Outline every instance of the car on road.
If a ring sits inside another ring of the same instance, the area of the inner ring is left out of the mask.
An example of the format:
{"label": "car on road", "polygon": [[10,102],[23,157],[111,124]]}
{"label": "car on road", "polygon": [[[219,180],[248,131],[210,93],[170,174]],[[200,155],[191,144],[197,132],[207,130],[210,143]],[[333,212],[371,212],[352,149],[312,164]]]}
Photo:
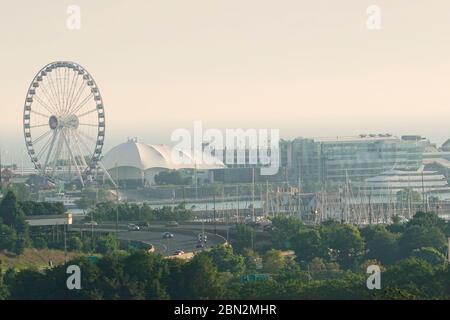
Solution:
{"label": "car on road", "polygon": [[89,222],[85,222],[84,225],[87,226],[98,226],[98,223],[95,221],[87,221]]}
{"label": "car on road", "polygon": [[150,226],[149,222],[145,221],[140,221],[135,224],[141,228],[146,228],[150,227]]}
{"label": "car on road", "polygon": [[165,232],[162,234],[162,238],[165,239],[169,239],[174,237],[175,236],[171,233],[169,232]]}
{"label": "car on road", "polygon": [[138,231],[140,230],[139,226],[138,226],[135,224],[128,224],[128,231]]}
{"label": "car on road", "polygon": [[185,252],[181,250],[177,250],[172,254],[175,256],[183,255]]}
{"label": "car on road", "polygon": [[177,227],[179,226],[178,222],[174,221],[170,221],[166,223],[166,227]]}
{"label": "car on road", "polygon": [[207,235],[205,233],[202,233],[198,234],[198,241],[205,241],[206,243],[207,239]]}

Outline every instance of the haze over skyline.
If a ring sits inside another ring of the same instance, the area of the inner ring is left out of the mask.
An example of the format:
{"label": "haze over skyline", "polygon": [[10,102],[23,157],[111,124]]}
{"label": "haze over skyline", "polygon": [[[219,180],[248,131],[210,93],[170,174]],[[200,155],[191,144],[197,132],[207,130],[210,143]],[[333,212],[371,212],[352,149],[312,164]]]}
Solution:
{"label": "haze over skyline", "polygon": [[[0,13],[1,63],[3,75],[0,79],[0,148],[8,150],[17,158],[24,147],[22,128],[23,103],[30,81],[45,64],[58,60],[76,61],[86,68],[97,82],[105,104],[107,128],[105,152],[128,137],[136,137],[148,143],[169,143],[171,131],[180,127],[191,129],[195,120],[202,120],[205,128],[278,128],[282,138],[356,135],[362,133],[420,134],[441,145],[450,135],[446,122],[450,117],[450,19],[450,2],[443,0],[414,2],[405,7],[403,1],[384,1],[348,0],[343,1],[255,0],[142,1],[136,0],[132,4],[121,1],[9,1],[2,1]],[[366,8],[372,4],[380,6],[382,13],[382,30],[371,31],[366,28]],[[81,30],[66,29],[67,5],[78,4],[81,9]]]}

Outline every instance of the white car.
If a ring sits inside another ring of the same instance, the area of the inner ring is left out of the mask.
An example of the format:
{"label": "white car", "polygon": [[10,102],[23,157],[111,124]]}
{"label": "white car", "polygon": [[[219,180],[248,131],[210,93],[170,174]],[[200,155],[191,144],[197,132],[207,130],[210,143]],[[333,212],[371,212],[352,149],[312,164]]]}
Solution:
{"label": "white car", "polygon": [[176,256],[183,255],[184,253],[184,251],[180,250],[176,250],[178,251],[175,251],[173,255]]}
{"label": "white car", "polygon": [[89,226],[96,226],[99,224],[95,221],[88,221],[90,222],[85,222],[84,225]]}
{"label": "white car", "polygon": [[163,239],[169,239],[174,237],[174,235],[172,233],[168,232],[164,232],[162,235]]}
{"label": "white car", "polygon": [[134,224],[128,224],[128,231],[138,231],[140,230],[139,226],[138,226]]}

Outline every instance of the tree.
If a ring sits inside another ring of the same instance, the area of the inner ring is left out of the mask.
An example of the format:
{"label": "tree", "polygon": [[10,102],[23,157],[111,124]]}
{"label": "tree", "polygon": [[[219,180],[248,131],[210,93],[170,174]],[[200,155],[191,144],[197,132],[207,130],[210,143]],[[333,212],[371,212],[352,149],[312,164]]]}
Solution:
{"label": "tree", "polygon": [[445,235],[446,231],[448,236],[450,236],[448,224],[435,213],[433,212],[428,213],[422,212],[417,212],[413,217],[407,224],[407,227],[413,226],[432,227],[436,227],[440,229]]}
{"label": "tree", "polygon": [[0,267],[0,301],[2,300],[6,300],[9,296],[9,290],[7,286],[4,281],[4,276],[3,271]]}
{"label": "tree", "polygon": [[292,242],[292,246],[295,252],[298,262],[308,262],[317,257],[325,257],[326,254],[320,233],[317,229],[310,229],[312,230],[301,231],[293,238]]}
{"label": "tree", "polygon": [[18,201],[22,202],[23,201],[29,201],[31,197],[31,194],[29,188],[26,184],[22,183],[12,183],[8,185],[7,190],[13,192],[16,196]]}
{"label": "tree", "polygon": [[398,248],[397,235],[388,231],[384,226],[378,225],[368,226],[362,229],[362,235],[365,241],[367,250],[366,257],[368,259],[375,259],[379,260],[382,264],[390,264],[397,260],[399,255]]}
{"label": "tree", "polygon": [[428,247],[424,247],[422,248],[413,250],[412,255],[412,256],[423,260],[427,262],[432,266],[436,267],[437,266],[444,266],[446,263],[446,257],[440,252],[434,248]]}
{"label": "tree", "polygon": [[427,262],[421,259],[412,257],[407,259],[399,261],[399,262],[387,269],[387,270],[383,275],[383,286],[386,289],[403,289],[413,293],[421,298],[429,298],[438,292],[442,292],[442,289],[435,280],[432,266]]}
{"label": "tree", "polygon": [[215,247],[208,251],[201,253],[206,255],[210,257],[212,261],[217,267],[219,272],[229,272],[238,274],[242,273],[245,269],[245,264],[244,257],[233,253],[233,248],[229,245],[220,245]]}
{"label": "tree", "polygon": [[28,226],[25,220],[25,217],[23,213],[19,208],[15,194],[11,191],[8,191],[1,204],[0,205],[0,217],[5,225],[9,226],[15,229],[18,234],[28,235]]}
{"label": "tree", "polygon": [[77,236],[72,236],[68,239],[67,243],[67,247],[68,247],[70,251],[81,251],[83,248],[83,241]]}
{"label": "tree", "polygon": [[253,228],[248,226],[244,224],[236,224],[236,233],[235,231],[234,241],[232,241],[232,244],[236,251],[240,253],[241,252],[246,248],[252,248],[253,246],[254,239],[255,235],[255,232]]}
{"label": "tree", "polygon": [[116,250],[117,250],[118,246],[117,242],[115,238],[112,234],[106,234],[108,235],[103,235],[99,237],[96,241],[96,251],[103,254],[110,253]]}
{"label": "tree", "polygon": [[154,254],[149,254],[144,251],[139,250],[134,252],[125,258],[123,272],[127,282],[125,285],[126,292],[125,299],[166,299],[168,296],[165,290],[161,285],[161,280],[168,271],[167,266],[162,256]]}
{"label": "tree", "polygon": [[220,299],[225,296],[226,292],[224,287],[228,277],[218,271],[211,258],[205,255],[197,255],[183,267],[183,278],[181,281],[181,288],[183,288],[183,299],[199,299],[203,300],[216,299]]}
{"label": "tree", "polygon": [[278,274],[286,265],[286,260],[282,253],[282,251],[273,249],[266,252],[263,258],[263,269],[265,273],[274,274]]}
{"label": "tree", "polygon": [[364,249],[364,242],[358,229],[353,226],[345,224],[331,224],[322,227],[321,234],[327,247],[330,251],[330,256],[337,259],[338,262],[344,267],[350,267],[356,257],[360,256]]}
{"label": "tree", "polygon": [[342,272],[339,265],[335,262],[327,262],[320,258],[315,258],[308,264],[307,268],[309,271],[312,278],[316,280],[328,279],[335,278],[341,274]]}
{"label": "tree", "polygon": [[0,249],[3,250],[7,250],[13,252],[17,239],[17,235],[14,229],[3,224],[0,224]]}
{"label": "tree", "polygon": [[293,217],[277,217],[272,220],[272,229],[270,232],[274,247],[277,249],[286,250],[292,249],[292,243],[293,239],[300,231],[304,226],[302,222],[298,219]]}
{"label": "tree", "polygon": [[446,245],[446,240],[445,236],[439,228],[435,227],[429,227],[416,225],[412,225],[406,229],[406,230],[402,235],[399,240],[399,245],[403,256],[407,257],[411,254],[414,249],[419,249],[423,247],[430,247],[434,248],[438,250],[443,250]]}
{"label": "tree", "polygon": [[[242,250],[242,255],[244,259],[245,267],[245,271],[248,272],[255,272],[259,267],[258,262],[262,260],[256,252],[250,249],[246,248]],[[261,266],[262,268],[262,263]]]}

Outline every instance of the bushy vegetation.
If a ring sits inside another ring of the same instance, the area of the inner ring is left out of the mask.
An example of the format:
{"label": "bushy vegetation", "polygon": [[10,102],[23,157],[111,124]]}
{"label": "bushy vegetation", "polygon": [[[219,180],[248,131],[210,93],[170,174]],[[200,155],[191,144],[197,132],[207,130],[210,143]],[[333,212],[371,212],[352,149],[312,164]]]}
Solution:
{"label": "bushy vegetation", "polygon": [[189,220],[194,218],[194,212],[186,208],[183,204],[173,207],[152,208],[146,204],[142,205],[123,203],[119,204],[111,202],[98,203],[93,209],[92,214],[95,220],[100,222],[105,221],[116,221],[116,217],[118,214],[119,221],[182,221]]}
{"label": "bushy vegetation", "polygon": [[[274,218],[270,231],[258,232],[249,225],[237,225],[231,235],[231,245],[222,245],[198,253],[190,260],[168,259],[158,254],[145,252],[145,248],[119,251],[113,234],[95,234],[94,238],[89,232],[68,234],[66,241],[67,250],[95,252],[103,254],[96,260],[80,257],[61,265],[43,270],[26,269],[22,270],[0,269],[0,299],[450,299],[450,268],[446,258],[448,248],[446,240],[450,235],[450,225],[433,213],[418,212],[410,221],[401,224],[397,218],[392,225],[371,225],[358,228],[352,225],[331,221],[315,226],[306,226],[296,218]],[[22,210],[15,200],[13,193],[8,193],[0,206],[0,247],[18,251],[25,246],[62,248],[63,242],[50,233],[30,237]],[[96,207],[94,215],[96,220],[114,220],[118,209],[121,218],[125,220],[160,220],[163,216],[169,220],[184,220],[187,211],[182,207],[171,209],[154,210],[146,206],[140,208],[130,204],[101,204]],[[82,273],[82,290],[68,290],[66,286],[67,275],[66,267],[74,264],[80,266]],[[367,266],[376,264],[382,269],[380,290],[369,290],[366,285]]]}

